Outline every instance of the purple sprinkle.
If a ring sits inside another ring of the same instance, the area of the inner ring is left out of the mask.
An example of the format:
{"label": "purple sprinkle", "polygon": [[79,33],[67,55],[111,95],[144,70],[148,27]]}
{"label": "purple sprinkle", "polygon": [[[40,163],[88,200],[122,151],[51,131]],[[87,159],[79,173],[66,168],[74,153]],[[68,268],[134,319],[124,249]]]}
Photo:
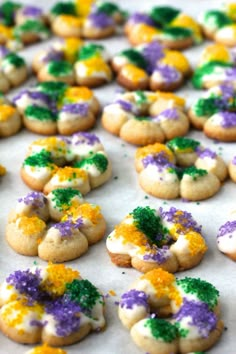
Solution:
{"label": "purple sprinkle", "polygon": [[86,103],[78,103],[74,104],[67,104],[62,107],[61,112],[69,113],[72,114],[76,114],[80,116],[86,116],[88,113],[89,105]]}
{"label": "purple sprinkle", "polygon": [[236,229],[236,221],[227,221],[225,224],[220,227],[217,237],[221,237],[229,234],[234,232]]}
{"label": "purple sprinkle", "polygon": [[42,16],[42,10],[40,8],[33,6],[29,5],[22,7],[22,14],[26,16],[33,17],[38,17]]}
{"label": "purple sprinkle", "polygon": [[63,51],[56,50],[52,48],[46,53],[47,54],[43,57],[42,61],[45,63],[47,63],[51,61],[59,61],[64,59],[64,55]]}
{"label": "purple sprinkle", "polygon": [[112,17],[110,17],[106,14],[101,12],[96,12],[98,13],[93,13],[88,16],[88,18],[96,28],[103,28],[116,25]]}
{"label": "purple sprinkle", "polygon": [[236,113],[234,112],[229,112],[226,111],[218,113],[221,117],[222,118],[221,125],[224,128],[228,128],[235,127],[236,125]]}
{"label": "purple sprinkle", "polygon": [[43,321],[43,322],[36,320],[32,320],[30,323],[31,326],[33,326],[41,328],[47,325],[48,321]]}
{"label": "purple sprinkle", "polygon": [[174,165],[170,163],[163,152],[160,153],[155,155],[149,155],[145,156],[142,160],[142,163],[145,169],[149,164],[153,165],[167,167],[173,167]]}
{"label": "purple sprinkle", "polygon": [[142,50],[142,54],[144,57],[148,65],[147,66],[147,70],[150,75],[155,69],[159,60],[164,57],[163,46],[161,45],[156,41],[152,41],[144,46]]}
{"label": "purple sprinkle", "polygon": [[192,229],[200,234],[202,226],[199,226],[195,220],[193,219],[192,214],[175,208],[176,207],[171,207],[168,211],[164,211],[162,207],[160,207],[159,210],[160,215],[163,220],[164,221],[182,225],[181,226],[181,228],[178,232],[182,233],[183,232],[182,227],[187,230]]}
{"label": "purple sprinkle", "polygon": [[59,337],[64,337],[69,335],[79,330],[81,321],[79,315],[82,311],[80,306],[72,301],[67,297],[64,296],[63,298],[59,298],[53,301],[48,303],[45,308],[46,313],[51,314],[56,322],[56,332]]}
{"label": "purple sprinkle", "polygon": [[117,306],[119,306],[119,301],[115,301],[114,304]]}
{"label": "purple sprinkle", "polygon": [[175,320],[180,323],[180,327],[181,325],[181,320],[187,317],[191,318],[192,319],[188,321],[188,325],[197,327],[199,334],[204,338],[208,337],[211,331],[213,331],[216,327],[217,321],[217,317],[214,312],[210,311],[210,310],[207,304],[202,302],[196,301],[195,300],[191,301],[184,298],[183,304],[180,309],[174,316]]}
{"label": "purple sprinkle", "polygon": [[146,14],[137,12],[130,16],[129,21],[128,19],[128,24],[137,24],[142,23],[148,25],[153,26],[155,25],[153,20]]}
{"label": "purple sprinkle", "polygon": [[10,51],[4,46],[0,45],[0,57],[1,59],[5,57],[6,55],[10,53]]}
{"label": "purple sprinkle", "polygon": [[94,145],[97,143],[100,143],[100,141],[98,137],[94,134],[85,132],[80,132],[73,135],[73,139],[75,140],[74,144],[77,145],[83,144]]}
{"label": "purple sprinkle", "polygon": [[16,96],[15,95],[12,101],[17,104],[17,100],[21,99],[24,95],[26,95],[33,100],[40,101],[44,102],[45,104],[50,105],[51,104],[51,100],[50,100],[49,96],[42,92],[35,91],[31,91],[26,89],[22,89]]}
{"label": "purple sprinkle", "polygon": [[148,296],[145,292],[136,290],[134,289],[132,289],[122,295],[121,297],[120,304],[121,308],[132,309],[135,305],[138,306],[142,306],[146,308],[148,308]]}
{"label": "purple sprinkle", "polygon": [[132,110],[132,105],[131,103],[121,99],[117,99],[114,103],[115,103],[119,104],[122,108],[123,109],[128,112],[131,112]]}
{"label": "purple sprinkle", "polygon": [[208,148],[204,148],[203,150],[199,149],[196,150],[198,157],[203,158],[201,159],[208,158],[215,159],[217,156],[217,154]]}
{"label": "purple sprinkle", "polygon": [[223,84],[219,86],[221,91],[222,95],[223,98],[228,99],[232,98],[234,95],[234,90],[235,92],[233,85],[229,83],[225,84]]}
{"label": "purple sprinkle", "polygon": [[236,165],[236,156],[234,156],[231,162],[232,162],[233,165]]}
{"label": "purple sprinkle", "polygon": [[44,193],[38,192],[30,192],[24,197],[20,197],[18,200],[18,202],[22,203],[22,202],[27,205],[32,205],[30,206],[38,208],[42,208],[45,206],[46,200],[43,194]]}
{"label": "purple sprinkle", "polygon": [[231,81],[236,80],[236,68],[232,67],[233,68],[227,68],[225,71],[226,80],[230,82]]}
{"label": "purple sprinkle", "polygon": [[160,73],[160,75],[164,78],[166,83],[174,83],[179,81],[181,77],[181,76],[180,72],[173,67],[168,65],[158,64],[154,70],[154,74],[156,72]]}
{"label": "purple sprinkle", "polygon": [[163,111],[157,116],[153,118],[153,121],[157,122],[161,122],[163,119],[164,118],[168,120],[176,120],[180,117],[179,116],[178,112],[176,108],[171,108],[167,109]]}
{"label": "purple sprinkle", "polygon": [[82,218],[79,218],[75,221],[77,222],[74,222],[71,220],[70,219],[65,221],[54,224],[53,227],[59,230],[61,236],[64,237],[72,236],[73,230],[77,229],[83,225],[83,223]]}
{"label": "purple sprinkle", "polygon": [[151,260],[156,262],[159,264],[163,264],[169,257],[169,252],[168,254],[169,247],[167,246],[163,246],[163,248],[157,248],[152,247],[152,251],[155,250],[155,252],[151,252],[144,255],[143,258],[146,262],[147,261]]}

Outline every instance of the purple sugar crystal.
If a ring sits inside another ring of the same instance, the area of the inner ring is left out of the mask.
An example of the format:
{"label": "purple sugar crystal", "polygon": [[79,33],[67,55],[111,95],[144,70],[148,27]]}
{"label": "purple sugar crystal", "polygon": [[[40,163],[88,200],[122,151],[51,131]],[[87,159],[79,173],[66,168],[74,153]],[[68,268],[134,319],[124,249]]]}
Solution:
{"label": "purple sugar crystal", "polygon": [[236,221],[227,221],[225,224],[220,227],[217,237],[221,237],[229,234],[234,232],[236,229]]}
{"label": "purple sugar crystal", "polygon": [[146,14],[145,13],[141,13],[137,12],[130,16],[129,21],[128,19],[128,24],[137,24],[142,23],[150,26],[154,26],[155,25],[153,20]]}
{"label": "purple sugar crystal", "polygon": [[45,63],[47,63],[51,61],[59,61],[64,59],[64,55],[63,51],[56,50],[52,48],[46,53],[47,54],[43,57],[42,61]]}
{"label": "purple sugar crystal", "polygon": [[236,80],[236,68],[232,67],[233,68],[228,68],[225,70],[225,74],[226,80],[230,82],[231,81]]}
{"label": "purple sugar crystal", "polygon": [[154,72],[154,73],[156,72],[160,73],[161,76],[165,79],[166,83],[174,83],[180,80],[181,79],[181,75],[179,71],[177,71],[174,67],[167,65],[159,64],[155,67]]}
{"label": "purple sugar crystal", "polygon": [[121,296],[120,305],[122,308],[133,309],[134,306],[142,306],[146,308],[148,308],[148,296],[145,292],[136,290],[134,289],[132,289],[125,293]]}
{"label": "purple sugar crystal", "polygon": [[33,17],[37,18],[38,17],[42,16],[42,10],[39,8],[35,6],[27,5],[28,6],[24,6],[22,10],[22,14],[26,16]]}
{"label": "purple sugar crystal", "polygon": [[203,150],[199,149],[197,149],[197,152],[196,150],[198,156],[203,159],[205,158],[209,158],[214,159],[217,157],[217,154],[208,148],[204,148]]}
{"label": "purple sugar crystal", "polygon": [[0,57],[1,59],[5,57],[6,55],[10,53],[10,51],[4,46],[0,45]]}
{"label": "purple sugar crystal", "polygon": [[26,89],[22,89],[16,96],[15,95],[12,101],[15,103],[25,95],[26,95],[30,98],[34,100],[42,101],[44,103],[48,105],[52,104],[50,99],[49,96],[42,92],[36,91],[31,91]]}
{"label": "purple sugar crystal", "polygon": [[46,198],[44,197],[43,193],[39,192],[30,192],[24,197],[20,197],[18,200],[18,202],[23,203],[27,205],[30,205],[37,208],[42,208],[44,207],[46,202]]}
{"label": "purple sugar crystal", "polygon": [[77,145],[83,144],[94,145],[97,143],[100,143],[100,141],[98,137],[94,134],[85,132],[80,132],[73,135],[73,139],[75,140],[74,144]]}
{"label": "purple sugar crystal", "polygon": [[159,60],[164,57],[163,46],[161,45],[156,41],[152,41],[144,46],[142,50],[142,54],[148,64],[147,69],[148,73],[151,74],[155,69]]}
{"label": "purple sugar crystal", "polygon": [[164,118],[168,120],[176,120],[180,117],[179,116],[178,112],[176,108],[169,108],[171,109],[167,109],[163,111],[157,116],[153,118],[153,121],[157,122],[161,122],[163,119]]}
{"label": "purple sugar crystal", "polygon": [[145,169],[149,164],[150,164],[158,166],[173,167],[173,164],[171,164],[163,153],[158,153],[160,154],[153,155],[149,155],[145,156],[142,160],[142,163]]}
{"label": "purple sugar crystal", "polygon": [[121,108],[128,112],[132,112],[132,108],[133,108],[131,103],[121,99],[116,99],[114,103],[118,104],[122,107]]}
{"label": "purple sugar crystal", "polygon": [[228,128],[235,127],[236,125],[236,114],[235,112],[231,112],[226,111],[218,113],[221,117],[222,118],[221,122],[221,126],[224,128]]}
{"label": "purple sugar crystal", "polygon": [[[169,248],[168,246],[164,246],[161,248],[156,248],[152,247],[152,251],[152,252],[145,254],[143,257],[144,260],[147,261],[151,260],[157,262],[155,263],[161,264],[165,262],[169,257],[169,251],[168,253]],[[154,249],[155,251],[154,253],[153,251]]]}
{"label": "purple sugar crystal", "polygon": [[75,104],[66,104],[62,107],[61,112],[70,113],[70,114],[74,114],[85,117],[88,113],[89,105],[86,103],[77,103]]}
{"label": "purple sugar crystal", "polygon": [[236,156],[234,156],[232,160],[232,164],[235,165],[236,165]]}
{"label": "purple sugar crystal", "polygon": [[234,90],[235,92],[233,85],[229,83],[225,83],[227,84],[223,84],[219,86],[221,91],[222,95],[223,98],[228,100],[229,99],[233,97],[234,95]]}
{"label": "purple sugar crystal", "polygon": [[91,13],[88,17],[88,19],[92,22],[93,26],[100,29],[101,28],[109,27],[110,26],[114,26],[115,24],[115,23],[112,17],[110,17],[104,13],[100,12],[96,12],[98,13]]}
{"label": "purple sugar crystal", "polygon": [[75,221],[77,222],[74,222],[70,219],[69,219],[65,221],[54,224],[53,227],[59,230],[61,237],[65,237],[72,236],[73,230],[77,229],[83,225],[83,223],[82,218],[79,218]]}

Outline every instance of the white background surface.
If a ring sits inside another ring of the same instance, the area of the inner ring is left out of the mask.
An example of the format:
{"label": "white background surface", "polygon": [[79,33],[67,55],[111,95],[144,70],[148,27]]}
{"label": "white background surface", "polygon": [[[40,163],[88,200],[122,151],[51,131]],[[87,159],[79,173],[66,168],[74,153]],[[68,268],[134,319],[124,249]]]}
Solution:
{"label": "white background surface", "polygon": [[[236,217],[236,185],[229,180],[224,183],[218,194],[211,199],[197,203],[184,203],[180,200],[168,201],[168,206],[175,206],[191,212],[196,220],[203,225],[203,233],[206,238],[209,249],[202,262],[199,266],[191,270],[178,274],[179,277],[190,276],[199,277],[213,283],[220,291],[221,297],[222,317],[228,330],[224,332],[222,338],[212,350],[207,352],[213,354],[236,354],[236,348],[236,308],[235,304],[236,286],[235,263],[220,253],[216,247],[216,235],[220,226],[230,218]],[[90,280],[106,294],[111,290],[115,291],[117,295],[108,297],[106,301],[106,310],[107,326],[104,332],[90,335],[81,342],[66,348],[69,354],[75,353],[92,354],[135,354],[142,353],[133,343],[128,332],[120,323],[117,314],[117,307],[114,303],[128,287],[140,274],[136,270],[118,268],[112,265],[106,251],[104,238],[99,244],[95,245],[81,258],[67,264],[80,271],[81,276]],[[154,208],[163,207],[164,201],[150,197],[145,200],[145,194],[138,185],[133,159],[136,148],[105,132],[99,121],[93,130],[101,139],[113,163],[113,177],[109,182],[86,196],[86,200],[100,205],[108,224],[107,235],[122,218],[136,207],[149,205]],[[15,136],[0,140],[0,163],[6,167],[8,172],[0,181],[0,281],[4,280],[7,275],[17,269],[26,269],[32,266],[35,260],[40,264],[46,264],[36,257],[25,257],[14,253],[5,242],[5,228],[8,213],[15,205],[17,198],[29,192],[29,188],[23,184],[19,174],[20,167],[24,158],[28,144],[40,137],[23,130]],[[144,9],[149,10],[154,4],[173,4],[188,13],[196,17],[205,9],[220,6],[222,1],[186,0],[172,2],[168,1],[131,1],[118,1],[124,8],[136,10]],[[202,133],[193,130],[187,135],[200,141],[203,145],[212,148],[221,155],[227,163],[236,154],[235,143],[216,143],[205,137]],[[0,354],[22,354],[28,350],[30,346],[19,345],[0,334]],[[108,86],[94,90],[103,105],[109,103],[114,97],[118,87],[115,83]],[[109,52],[113,54],[129,46],[128,42],[121,37],[101,41],[106,45]],[[187,99],[188,106],[197,97],[201,95],[202,91],[193,91],[191,84],[187,84],[184,88],[180,90],[179,94]],[[49,42],[45,42],[26,49],[21,53],[29,63],[38,49],[47,46]],[[204,45],[184,51],[194,66]],[[44,6],[46,10],[52,6],[53,1],[42,0],[37,4]],[[32,84],[37,81],[32,77],[27,84]],[[36,4],[36,1],[23,1],[27,3]],[[20,89],[9,95],[10,98]]]}

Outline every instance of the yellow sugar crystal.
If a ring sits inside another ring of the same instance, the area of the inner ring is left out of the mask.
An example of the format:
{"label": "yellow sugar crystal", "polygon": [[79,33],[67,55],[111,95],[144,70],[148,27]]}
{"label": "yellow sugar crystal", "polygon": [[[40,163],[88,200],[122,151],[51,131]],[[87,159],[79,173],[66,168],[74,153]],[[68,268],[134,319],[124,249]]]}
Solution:
{"label": "yellow sugar crystal", "polygon": [[111,69],[103,59],[104,58],[93,56],[91,58],[79,61],[77,65],[78,65],[78,68],[84,68],[85,71],[88,76],[93,76],[94,73],[100,72],[105,73],[108,79],[110,80],[112,76]]}
{"label": "yellow sugar crystal", "polygon": [[66,214],[63,218],[63,221],[67,220],[68,218],[72,217],[73,220],[76,220],[81,217],[82,218],[90,220],[92,224],[97,224],[101,218],[102,216],[100,207],[96,205],[92,205],[88,203],[85,203],[81,205],[72,206],[67,212],[67,216]]}
{"label": "yellow sugar crystal", "polygon": [[174,94],[169,92],[163,92],[157,91],[156,93],[157,97],[157,101],[159,99],[167,100],[166,101],[170,100],[175,102],[175,104],[179,106],[184,107],[186,101],[185,100],[185,99]]}
{"label": "yellow sugar crystal", "polygon": [[232,20],[236,20],[236,2],[232,2],[234,3],[227,3],[224,5],[225,9],[225,10],[227,14]]}
{"label": "yellow sugar crystal", "polygon": [[146,237],[142,232],[137,229],[135,225],[131,224],[129,224],[121,223],[115,227],[115,237],[117,238],[122,237],[123,239],[123,244],[129,243],[134,244],[134,245],[139,247],[146,246],[148,243],[148,241]]}
{"label": "yellow sugar crystal", "polygon": [[201,59],[199,65],[203,65],[205,63],[212,61],[221,61],[226,62],[226,63],[230,61],[230,53],[228,48],[221,44],[213,44],[206,47],[201,56]]}
{"label": "yellow sugar crystal", "polygon": [[164,51],[165,55],[162,59],[160,59],[159,63],[172,66],[173,67],[180,71],[183,75],[186,75],[190,70],[190,65],[186,57],[181,53],[177,51],[165,49],[167,50]]}
{"label": "yellow sugar crystal", "polygon": [[129,80],[135,83],[137,83],[146,79],[147,78],[147,74],[146,74],[145,70],[138,68],[135,65],[131,64],[127,64],[125,65],[124,65],[121,71],[122,71],[122,75],[126,77]]}
{"label": "yellow sugar crystal", "polygon": [[200,253],[204,254],[207,250],[207,246],[204,239],[199,233],[192,231],[185,235],[185,238],[188,240],[189,244],[188,249],[189,247],[189,251],[192,256],[196,255]]}
{"label": "yellow sugar crystal", "polygon": [[36,234],[40,234],[46,227],[46,226],[45,222],[36,216],[29,217],[27,216],[21,216],[18,220],[18,226],[21,230],[25,237],[26,236],[35,236]]}
{"label": "yellow sugar crystal", "polygon": [[57,348],[49,347],[46,343],[41,346],[36,347],[31,350],[30,353],[33,354],[67,354],[67,352],[59,348]]}
{"label": "yellow sugar crystal", "polygon": [[196,39],[196,41],[201,41],[202,37],[201,30],[201,28],[197,22],[191,17],[183,13],[180,13],[170,24],[170,26],[185,27],[183,28],[191,29]]}
{"label": "yellow sugar crystal", "polygon": [[155,143],[155,144],[145,146],[137,149],[135,156],[136,159],[142,159],[146,157],[148,155],[153,155],[161,153],[167,158],[169,162],[174,162],[175,160],[174,154],[172,152],[168,147],[164,145],[159,143]]}
{"label": "yellow sugar crystal", "polygon": [[16,110],[14,107],[4,104],[2,105],[0,105],[0,122],[2,121],[6,121],[10,119],[12,116],[13,115],[15,114]]}
{"label": "yellow sugar crystal", "polygon": [[76,56],[78,51],[84,43],[81,39],[74,37],[69,37],[71,38],[66,38],[64,44],[64,50],[65,59],[73,63],[76,59]]}
{"label": "yellow sugar crystal", "polygon": [[5,26],[4,25],[0,23],[0,38],[7,39],[11,39],[13,36],[13,29],[9,27]]}
{"label": "yellow sugar crystal", "polygon": [[78,12],[79,16],[83,17],[87,16],[90,12],[92,7],[92,5],[94,2],[94,0],[75,0],[75,4],[77,9],[77,14]]}
{"label": "yellow sugar crystal", "polygon": [[79,100],[88,101],[92,99],[93,95],[93,93],[89,88],[85,87],[71,87],[66,90],[64,97],[68,99],[73,102],[77,102]]}
{"label": "yellow sugar crystal", "polygon": [[135,25],[131,32],[131,36],[139,43],[148,43],[152,41],[157,38],[160,31],[153,27],[143,23]]}
{"label": "yellow sugar crystal", "polygon": [[66,25],[74,27],[81,27],[82,21],[78,17],[71,15],[61,15],[59,16],[62,22],[63,21]]}
{"label": "yellow sugar crystal", "polygon": [[75,168],[68,166],[66,166],[62,168],[58,168],[58,169],[54,175],[54,176],[57,175],[59,181],[62,182],[69,181],[69,182],[76,179],[81,179],[84,181],[85,181],[89,178],[88,177],[87,173],[83,170],[79,168]]}

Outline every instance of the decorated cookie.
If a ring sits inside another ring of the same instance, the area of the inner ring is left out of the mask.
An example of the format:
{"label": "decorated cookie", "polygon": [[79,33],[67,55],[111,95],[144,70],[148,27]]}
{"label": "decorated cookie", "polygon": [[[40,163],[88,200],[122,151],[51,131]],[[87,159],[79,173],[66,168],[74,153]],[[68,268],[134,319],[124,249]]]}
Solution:
{"label": "decorated cookie", "polygon": [[189,47],[202,41],[202,37],[200,25],[190,16],[173,7],[167,6],[155,6],[147,13],[138,12],[130,16],[125,26],[125,31],[132,45],[137,45],[150,42],[154,40],[159,42],[168,48],[175,49],[184,49]]}
{"label": "decorated cookie", "polygon": [[33,68],[37,75],[39,81],[61,81],[70,84],[76,83],[80,85],[84,85],[90,87],[97,87],[109,83],[112,79],[112,72],[108,62],[109,56],[104,46],[92,43],[85,44],[79,39],[72,37],[52,43],[51,47],[44,49],[36,55],[33,61]]}
{"label": "decorated cookie", "polygon": [[18,253],[28,256],[38,256],[46,261],[59,262],[65,262],[79,257],[88,250],[88,246],[97,242],[103,238],[106,228],[106,224],[98,206],[86,202],[79,191],[71,188],[61,188],[54,190],[46,196],[40,192],[30,192],[26,196],[19,198],[16,206],[9,215],[8,222],[6,229],[6,238],[9,245]]}
{"label": "decorated cookie", "polygon": [[97,288],[87,279],[82,279],[79,272],[62,264],[58,265],[50,264],[46,267],[40,266],[36,266],[31,269],[22,270],[18,270],[10,274],[1,285],[0,292],[0,329],[5,335],[14,341],[25,344],[35,344],[40,342],[44,342],[51,346],[60,346],[69,345],[77,342],[93,331],[99,332],[105,325],[103,296]]}
{"label": "decorated cookie", "polygon": [[177,136],[185,135],[188,131],[189,127],[189,121],[184,111],[185,100],[171,93],[166,93],[143,91],[139,90],[134,92],[128,92],[117,96],[114,102],[104,107],[102,115],[102,123],[105,129],[114,134],[119,136],[124,140],[132,144],[139,145],[145,145],[157,142],[163,142],[171,139]]}
{"label": "decorated cookie", "polygon": [[192,82],[195,88],[200,88],[198,89],[206,88],[210,88],[217,85],[223,84],[230,83],[235,86],[236,84],[236,71],[235,64],[236,66],[235,55],[235,49],[230,49],[221,44],[213,44],[206,47],[203,51],[200,57],[199,64],[194,73],[192,78]]}
{"label": "decorated cookie", "polygon": [[180,197],[192,201],[202,200],[207,199],[213,196],[219,191],[221,184],[227,177],[227,167],[221,157],[211,150],[200,145],[200,142],[192,139],[182,137],[178,137],[171,140],[165,145],[158,143],[139,148],[136,152],[135,161],[135,166],[138,173],[139,183],[145,192],[162,199],[174,199]]}
{"label": "decorated cookie", "polygon": [[213,285],[202,279],[186,277],[181,279],[176,278],[171,274],[161,269],[154,269],[138,278],[130,287],[128,291],[122,295],[119,304],[119,317],[123,325],[130,330],[131,337],[135,343],[143,352],[147,352],[151,354],[167,354],[171,353],[175,354],[179,353],[183,354],[192,352],[203,353],[200,351],[210,349],[219,339],[224,329],[224,325],[220,317],[219,310],[219,292]]}
{"label": "decorated cookie", "polygon": [[26,5],[16,2],[8,1],[4,1],[2,5],[0,5],[0,43],[5,45],[13,50],[21,49],[25,45],[34,43],[38,41],[47,39],[50,35],[50,32],[47,26],[47,18],[42,9],[37,6],[33,5]]}
{"label": "decorated cookie", "polygon": [[234,220],[230,220],[221,225],[220,227],[217,236],[217,245],[219,250],[234,261],[236,261],[236,221]]}
{"label": "decorated cookie", "polygon": [[43,346],[38,346],[26,351],[25,354],[67,354],[67,351],[63,350],[64,349],[50,347],[46,344],[41,345]]}
{"label": "decorated cookie", "polygon": [[99,186],[106,182],[111,176],[111,164],[103,147],[99,139],[96,135],[89,133],[77,133],[70,137],[56,136],[36,140],[28,148],[27,156],[24,161],[21,168],[21,176],[24,182],[31,188],[38,191],[43,191],[46,195],[56,188],[67,188],[69,187],[77,189],[83,194],[87,194],[90,190]]}
{"label": "decorated cookie", "polygon": [[16,87],[22,84],[27,79],[28,75],[26,63],[22,57],[14,53],[9,51],[6,47],[0,45],[0,92],[6,93],[7,92],[12,88]]}
{"label": "decorated cookie", "polygon": [[117,82],[122,86],[130,90],[145,89],[149,88],[154,91],[158,90],[165,91],[173,91],[182,86],[184,82],[191,74],[191,67],[186,57],[180,52],[168,49],[165,48],[156,41],[154,41],[140,45],[135,48],[126,49],[115,55],[112,60],[112,66],[117,75]]}
{"label": "decorated cookie", "polygon": [[195,221],[190,213],[172,207],[168,210],[164,210],[160,208],[156,210],[149,207],[138,207],[128,214],[124,219],[107,238],[106,245],[112,262],[118,266],[125,267],[132,267],[144,273],[156,268],[161,268],[167,270],[172,273],[192,268],[198,264],[202,259],[207,249],[206,244],[201,234],[201,228]]}
{"label": "decorated cookie", "polygon": [[99,1],[94,3],[91,0],[82,2],[75,0],[67,3],[61,2],[56,3],[52,8],[50,12],[51,26],[54,33],[61,37],[69,37],[73,36],[78,37],[84,37],[90,39],[100,39],[109,37],[116,33],[118,26],[124,22],[126,18],[126,14],[117,4],[110,2],[101,2]]}
{"label": "decorated cookie", "polygon": [[229,170],[229,175],[232,181],[236,183],[236,156],[234,156],[230,161],[228,168]]}
{"label": "decorated cookie", "polygon": [[203,97],[200,98],[195,101],[188,112],[191,123],[198,129],[200,129],[210,138],[215,139],[221,141],[232,142],[236,141],[236,104],[234,99],[236,91],[234,84],[230,82],[226,82],[228,83],[214,86],[204,93]]}
{"label": "decorated cookie", "polygon": [[20,91],[13,99],[13,101],[23,118],[24,125],[32,132],[45,135],[52,135],[57,133],[66,135],[70,135],[79,131],[86,131],[94,126],[101,106],[91,90],[86,87],[80,86],[73,86],[71,87],[64,83],[60,82],[45,82],[31,88]]}
{"label": "decorated cookie", "polygon": [[0,137],[7,137],[13,135],[19,131],[21,127],[22,124],[20,115],[18,111],[3,94],[0,93]]}

